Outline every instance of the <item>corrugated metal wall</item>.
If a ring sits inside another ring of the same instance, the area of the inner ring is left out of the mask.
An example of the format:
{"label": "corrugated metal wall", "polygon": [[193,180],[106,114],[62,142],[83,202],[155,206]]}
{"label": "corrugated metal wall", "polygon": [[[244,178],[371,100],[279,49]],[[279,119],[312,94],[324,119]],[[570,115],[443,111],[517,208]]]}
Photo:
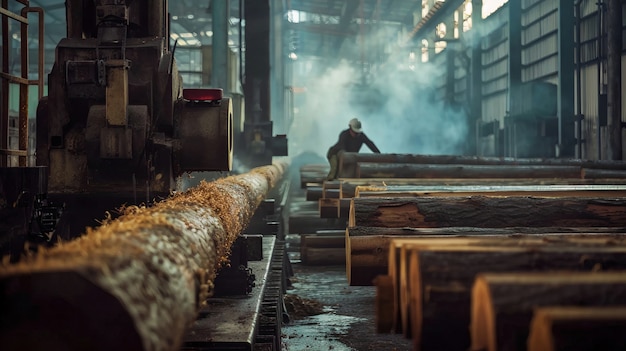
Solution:
{"label": "corrugated metal wall", "polygon": [[506,4],[484,20],[483,28],[488,28],[493,30],[485,30],[486,34],[480,42],[482,53],[482,75],[482,121],[486,123],[496,121],[502,126],[508,110],[508,57],[509,53],[508,49],[509,45],[508,34],[508,19],[509,11],[508,4]]}
{"label": "corrugated metal wall", "polygon": [[[603,23],[598,23],[598,0],[581,0],[580,43],[581,68],[580,77],[580,112],[575,108],[575,113],[584,116],[581,125],[581,138],[584,142],[576,156],[589,159],[603,158],[606,153],[606,116],[600,117],[602,113],[606,113],[605,87],[606,77],[606,33]],[[543,82],[558,84],[559,64],[558,56],[559,28],[558,0],[522,0],[522,23],[521,78],[522,82]],[[482,54],[482,122],[486,123],[497,120],[502,128],[505,118],[510,111],[508,70],[509,66],[509,21],[508,4],[484,20],[484,28],[489,28],[481,40]],[[622,101],[626,98],[626,89],[622,83]],[[626,120],[626,109],[622,108],[622,121]],[[622,82],[626,80],[626,70],[622,69]],[[626,64],[626,58],[622,57],[622,65]],[[622,45],[626,47],[626,34]],[[626,17],[626,11],[623,7],[623,17]],[[577,76],[577,71],[569,73]],[[579,97],[575,94],[577,105]],[[597,36],[602,33],[601,39]]]}
{"label": "corrugated metal wall", "polygon": [[522,81],[527,82],[539,80],[557,84],[558,72],[558,11],[557,6],[558,2],[553,0],[522,0],[522,31],[521,35],[522,43]]}
{"label": "corrugated metal wall", "polygon": [[[512,123],[511,114],[521,111],[512,112],[512,102],[522,101],[522,113],[527,113],[526,108],[528,96],[511,96],[511,72],[521,72],[520,83],[524,86],[540,84],[551,88],[550,102],[555,106],[559,93],[559,70],[561,65],[569,65],[559,57],[560,25],[571,26],[566,19],[559,19],[559,0],[521,0],[521,65],[512,64],[509,19],[517,16],[509,16],[510,3],[506,4],[484,20],[480,30],[481,74],[481,109],[479,119],[482,125],[498,125],[501,134],[481,141],[480,123],[476,138],[476,154],[501,156],[506,153],[506,123]],[[582,142],[576,146],[576,157],[588,159],[601,159],[607,156],[606,121],[606,58],[607,49],[605,21],[598,16],[598,8],[606,10],[605,0],[580,0],[580,20],[578,24],[580,32],[580,50],[577,42],[573,41],[575,50],[575,67],[580,67],[580,73],[576,70],[563,73],[574,75],[574,116],[560,116],[556,113],[546,116],[552,128],[551,135],[536,135],[543,139],[545,149],[556,149],[559,137],[558,132],[559,123],[574,123],[574,128],[568,130],[567,135],[561,135],[565,140],[574,137]],[[446,72],[441,76],[435,78],[438,83],[436,98],[470,106],[470,65],[465,57],[456,56],[453,72]],[[448,48],[441,53],[430,57],[436,65],[447,65]],[[626,69],[622,69],[622,100],[626,99],[626,88],[623,83],[626,79]],[[523,94],[530,92],[531,104],[538,95],[533,89],[520,89]],[[453,92],[449,87],[449,74],[453,75]],[[622,121],[626,121],[626,108],[622,107]],[[464,47],[467,57],[471,57],[471,48]],[[626,19],[626,10],[622,7],[622,17]],[[626,58],[622,54],[622,67],[626,62]],[[576,41],[576,33],[572,33],[571,39]],[[474,27],[466,35],[471,37]],[[622,45],[626,47],[626,33]],[[484,142],[493,144],[485,148]],[[572,129],[576,135],[568,135]],[[580,66],[577,58],[580,54]],[[622,138],[626,141],[626,132]],[[481,150],[489,150],[486,154]]]}

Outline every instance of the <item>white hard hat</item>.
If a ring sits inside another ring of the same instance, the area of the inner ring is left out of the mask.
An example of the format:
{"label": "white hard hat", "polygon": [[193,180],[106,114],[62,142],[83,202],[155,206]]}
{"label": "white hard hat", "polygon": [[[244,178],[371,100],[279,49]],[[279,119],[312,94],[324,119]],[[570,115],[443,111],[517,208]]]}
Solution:
{"label": "white hard hat", "polygon": [[354,118],[349,121],[349,125],[353,132],[360,133],[362,132],[362,125],[360,121],[356,118]]}

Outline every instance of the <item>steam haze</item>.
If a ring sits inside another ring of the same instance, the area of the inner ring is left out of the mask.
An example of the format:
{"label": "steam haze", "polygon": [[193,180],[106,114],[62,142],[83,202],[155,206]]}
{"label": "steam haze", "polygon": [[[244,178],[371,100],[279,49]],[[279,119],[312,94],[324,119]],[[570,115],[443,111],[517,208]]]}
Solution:
{"label": "steam haze", "polygon": [[[418,62],[414,70],[409,69],[408,53],[396,62],[390,61],[363,77],[360,63],[339,62],[333,67],[319,67],[329,61],[309,61],[298,64],[307,65],[306,73],[296,78],[307,91],[296,101],[298,110],[293,125],[288,133],[290,154],[295,155],[309,151],[325,157],[328,148],[336,142],[341,131],[348,128],[348,121],[356,116],[362,121],[364,133],[385,153],[420,154],[459,154],[463,152],[468,132],[467,117],[463,108],[447,106],[439,99],[433,98],[436,88],[442,86],[441,78],[445,65]],[[371,152],[365,144],[360,152]]]}

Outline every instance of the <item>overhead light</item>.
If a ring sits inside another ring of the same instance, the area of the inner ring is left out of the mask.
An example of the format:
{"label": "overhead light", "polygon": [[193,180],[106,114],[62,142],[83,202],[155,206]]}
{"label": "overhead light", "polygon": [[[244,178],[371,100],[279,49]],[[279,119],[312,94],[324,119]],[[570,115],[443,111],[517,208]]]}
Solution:
{"label": "overhead light", "polygon": [[290,52],[292,53],[289,53],[288,57],[293,60],[297,60],[298,58],[297,54],[294,52]]}

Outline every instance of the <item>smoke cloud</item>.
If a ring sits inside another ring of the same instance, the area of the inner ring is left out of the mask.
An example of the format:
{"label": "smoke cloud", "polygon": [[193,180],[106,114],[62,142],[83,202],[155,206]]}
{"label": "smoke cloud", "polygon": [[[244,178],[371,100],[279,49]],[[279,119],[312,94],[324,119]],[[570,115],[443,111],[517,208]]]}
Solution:
{"label": "smoke cloud", "polygon": [[[296,78],[306,90],[296,101],[297,112],[293,124],[288,132],[290,155],[297,155],[304,152],[313,152],[324,157],[330,146],[336,142],[341,131],[348,128],[349,120],[356,117],[362,121],[364,133],[385,153],[422,154],[463,154],[468,132],[467,115],[463,107],[446,105],[437,94],[441,95],[441,87],[445,65],[417,62],[412,69],[410,65],[408,52],[396,55],[375,70],[364,72],[360,63],[342,61],[331,67],[327,67],[329,60],[312,60],[297,63],[302,68]],[[365,144],[360,152],[371,152]]]}

